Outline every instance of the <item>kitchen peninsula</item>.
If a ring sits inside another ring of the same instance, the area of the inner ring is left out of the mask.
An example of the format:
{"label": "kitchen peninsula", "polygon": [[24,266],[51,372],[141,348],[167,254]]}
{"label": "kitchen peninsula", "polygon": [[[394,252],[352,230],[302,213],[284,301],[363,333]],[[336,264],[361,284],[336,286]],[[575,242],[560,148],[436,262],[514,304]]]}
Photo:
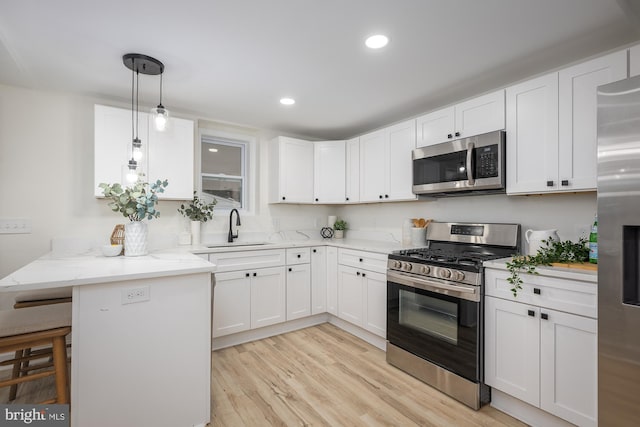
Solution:
{"label": "kitchen peninsula", "polygon": [[18,293],[68,289],[72,295],[72,349],[71,384],[72,426],[152,425],[157,426],[206,425],[210,418],[211,298],[213,264],[193,254],[175,251],[162,251],[139,257],[121,257],[109,258],[94,254],[60,258],[49,253],[0,280],[0,298],[11,298]]}

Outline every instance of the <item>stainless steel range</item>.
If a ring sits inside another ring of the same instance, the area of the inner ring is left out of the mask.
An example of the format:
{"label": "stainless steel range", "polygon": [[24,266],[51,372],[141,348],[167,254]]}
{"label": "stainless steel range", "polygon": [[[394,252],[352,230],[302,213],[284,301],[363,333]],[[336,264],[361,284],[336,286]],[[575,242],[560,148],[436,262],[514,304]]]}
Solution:
{"label": "stainless steel range", "polygon": [[507,257],[520,252],[520,224],[431,223],[427,230],[427,247],[401,250],[389,254],[387,276],[387,362],[418,378],[471,407],[477,409],[490,400],[490,389],[484,383],[483,361],[484,279],[483,262],[492,259]]}

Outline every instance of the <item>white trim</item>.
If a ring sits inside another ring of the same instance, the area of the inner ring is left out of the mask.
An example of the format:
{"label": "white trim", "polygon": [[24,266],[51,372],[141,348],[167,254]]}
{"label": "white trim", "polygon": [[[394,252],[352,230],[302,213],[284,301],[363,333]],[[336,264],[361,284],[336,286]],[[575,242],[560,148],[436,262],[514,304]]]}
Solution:
{"label": "white trim", "polygon": [[492,387],[490,407],[491,406],[523,422],[532,426],[559,427],[573,427],[574,425],[566,421],[503,392]]}

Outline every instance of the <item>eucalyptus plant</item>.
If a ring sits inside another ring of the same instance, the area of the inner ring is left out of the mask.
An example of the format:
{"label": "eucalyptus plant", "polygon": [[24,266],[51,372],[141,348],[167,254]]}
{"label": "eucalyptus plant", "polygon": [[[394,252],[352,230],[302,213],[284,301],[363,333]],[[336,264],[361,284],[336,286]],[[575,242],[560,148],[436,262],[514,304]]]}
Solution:
{"label": "eucalyptus plant", "polygon": [[333,228],[335,229],[333,230],[346,230],[347,228],[347,222],[343,220],[337,220],[334,224]]}
{"label": "eucalyptus plant", "polygon": [[517,296],[517,292],[522,289],[523,280],[519,275],[523,272],[529,274],[539,274],[535,269],[537,265],[545,265],[549,266],[553,263],[583,263],[589,260],[589,249],[586,245],[588,241],[584,238],[580,238],[577,243],[569,240],[563,241],[557,241],[550,237],[548,240],[542,240],[543,245],[534,256],[514,256],[511,261],[505,264],[511,276],[506,279],[512,286],[511,290],[514,296]]}
{"label": "eucalyptus plant", "polygon": [[109,205],[114,212],[119,212],[125,217],[132,221],[140,221],[146,218],[150,220],[159,217],[160,213],[155,207],[158,202],[157,193],[162,193],[168,185],[168,180],[158,180],[154,183],[150,184],[139,179],[133,186],[123,188],[120,183],[109,184],[103,183],[99,184],[105,197],[111,199]]}
{"label": "eucalyptus plant", "polygon": [[197,196],[197,192],[194,190],[194,195],[192,200],[186,207],[184,203],[178,208],[178,212],[192,221],[196,221],[205,222],[213,218],[213,211],[214,207],[217,203],[217,200],[214,199],[211,203],[208,204]]}

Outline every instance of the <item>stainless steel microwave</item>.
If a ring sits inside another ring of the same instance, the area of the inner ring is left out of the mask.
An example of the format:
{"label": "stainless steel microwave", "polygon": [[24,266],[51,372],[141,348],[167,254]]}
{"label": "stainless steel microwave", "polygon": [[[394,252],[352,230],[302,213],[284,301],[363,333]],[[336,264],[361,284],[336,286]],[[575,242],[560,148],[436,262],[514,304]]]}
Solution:
{"label": "stainless steel microwave", "polygon": [[505,131],[496,131],[488,133],[415,149],[412,153],[413,175],[413,193],[419,195],[428,194],[434,196],[461,195],[473,192],[494,193],[504,193],[506,188],[505,160]]}

